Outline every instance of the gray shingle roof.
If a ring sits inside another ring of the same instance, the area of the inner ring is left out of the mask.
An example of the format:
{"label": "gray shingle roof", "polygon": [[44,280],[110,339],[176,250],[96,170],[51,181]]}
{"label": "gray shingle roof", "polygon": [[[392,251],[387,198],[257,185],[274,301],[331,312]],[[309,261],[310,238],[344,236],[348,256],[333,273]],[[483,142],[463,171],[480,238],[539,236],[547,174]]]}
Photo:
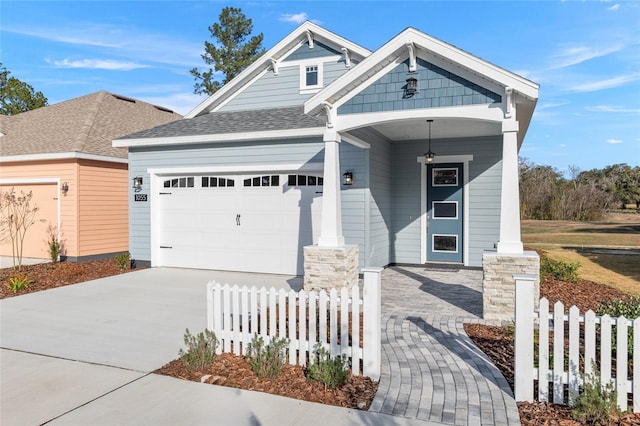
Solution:
{"label": "gray shingle roof", "polygon": [[325,123],[324,119],[312,117],[304,114],[302,105],[294,107],[228,112],[215,112],[189,119],[183,119],[125,136],[119,139],[140,139],[222,134],[246,132],[253,132],[323,127]]}
{"label": "gray shingle roof", "polygon": [[70,153],[74,152],[112,157],[127,158],[127,149],[112,147],[112,140],[127,134],[180,119],[181,115],[141,101],[109,93],[105,91],[98,92],[12,116],[3,116],[0,120],[0,132],[5,135],[0,137],[0,157],[36,154]]}

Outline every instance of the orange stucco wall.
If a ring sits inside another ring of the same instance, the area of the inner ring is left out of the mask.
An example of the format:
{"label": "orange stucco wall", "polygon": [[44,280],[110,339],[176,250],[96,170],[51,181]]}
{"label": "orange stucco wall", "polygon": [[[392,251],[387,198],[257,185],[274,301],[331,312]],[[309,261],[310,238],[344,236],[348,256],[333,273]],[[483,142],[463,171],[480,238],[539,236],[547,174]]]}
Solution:
{"label": "orange stucco wall", "polygon": [[[59,179],[60,183],[67,182],[70,190],[65,194],[58,191],[60,217],[59,221],[60,237],[64,247],[63,254],[70,257],[88,256],[128,250],[128,173],[126,164],[77,159],[51,161],[4,163],[0,164],[0,178],[3,188],[15,187],[18,192],[20,186],[16,184],[3,185],[8,179]],[[35,241],[29,245],[29,253],[42,253],[46,232],[40,236],[43,230],[29,229],[28,234],[33,231]],[[0,254],[5,255],[8,246],[8,255],[11,255],[11,246],[3,242]],[[46,249],[43,256],[28,255],[26,243],[23,257],[48,257]],[[57,203],[58,200],[44,200],[34,200],[36,204]]]}

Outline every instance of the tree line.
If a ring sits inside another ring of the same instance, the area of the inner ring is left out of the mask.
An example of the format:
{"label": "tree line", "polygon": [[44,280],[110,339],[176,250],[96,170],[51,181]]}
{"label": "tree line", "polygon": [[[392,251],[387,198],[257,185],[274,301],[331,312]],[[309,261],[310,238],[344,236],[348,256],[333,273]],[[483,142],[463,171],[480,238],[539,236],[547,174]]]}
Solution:
{"label": "tree line", "polygon": [[581,172],[575,165],[569,168],[569,178],[565,177],[559,170],[551,166],[536,164],[520,158],[519,170],[521,219],[590,221],[600,220],[608,210],[631,206],[640,209],[640,166],[632,167],[623,163]]}

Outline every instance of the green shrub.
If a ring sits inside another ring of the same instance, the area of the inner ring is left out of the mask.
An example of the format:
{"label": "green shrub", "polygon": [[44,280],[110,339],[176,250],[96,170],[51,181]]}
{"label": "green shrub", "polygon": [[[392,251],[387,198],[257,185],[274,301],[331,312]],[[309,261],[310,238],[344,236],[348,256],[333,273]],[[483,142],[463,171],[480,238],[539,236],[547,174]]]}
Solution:
{"label": "green shrub", "polygon": [[310,365],[307,371],[307,378],[324,384],[326,388],[334,389],[343,385],[347,382],[348,376],[349,361],[345,355],[338,356],[332,359],[329,352],[323,346],[317,345],[315,350],[316,354],[316,358],[314,363]]}
{"label": "green shrub", "polygon": [[[597,315],[601,316],[606,314],[613,318],[617,318],[621,316],[632,320],[640,317],[640,295],[622,300],[613,300],[601,303],[597,310]],[[633,329],[629,327],[627,342],[629,358],[633,353]],[[614,325],[612,332],[612,348],[615,354],[617,346],[617,334]]]}
{"label": "green shrub", "polygon": [[549,278],[567,282],[578,283],[578,274],[577,272],[580,265],[579,263],[571,263],[560,260],[554,260],[545,255],[543,255],[540,260],[540,273],[542,281]]}
{"label": "green shrub", "polygon": [[263,377],[273,378],[278,375],[286,361],[286,347],[288,343],[287,339],[281,339],[274,337],[269,344],[265,345],[263,338],[255,334],[251,342],[248,346],[246,358],[258,378],[265,378]]}
{"label": "green shrub", "polygon": [[24,289],[34,282],[26,274],[22,273],[8,278],[9,282],[6,287],[10,289],[15,293]]}
{"label": "green shrub", "polygon": [[576,404],[572,411],[572,415],[574,419],[588,425],[609,425],[611,420],[615,417],[620,415],[620,411],[617,406],[617,394],[611,381],[605,385],[601,382],[597,369],[594,364],[594,374],[585,377],[585,383],[580,394],[576,398]]}
{"label": "green shrub", "polygon": [[128,251],[119,254],[114,257],[114,259],[116,262],[118,266],[121,271],[124,270],[128,269],[130,265],[130,254]]}
{"label": "green shrub", "polygon": [[47,243],[49,258],[53,264],[58,262],[60,254],[62,249],[61,244],[56,234],[52,228],[49,232],[49,240],[48,238]]}
{"label": "green shrub", "polygon": [[207,329],[195,336],[191,335],[187,328],[183,339],[188,350],[179,349],[179,355],[187,367],[189,371],[198,371],[203,369],[215,359],[216,355],[216,350],[219,344],[218,340],[214,332]]}

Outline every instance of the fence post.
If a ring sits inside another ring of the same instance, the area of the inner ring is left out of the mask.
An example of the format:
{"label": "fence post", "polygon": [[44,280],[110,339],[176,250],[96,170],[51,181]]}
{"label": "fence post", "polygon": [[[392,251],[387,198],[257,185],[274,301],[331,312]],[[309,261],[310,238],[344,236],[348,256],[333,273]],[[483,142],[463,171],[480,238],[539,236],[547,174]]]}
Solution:
{"label": "fence post", "polygon": [[373,267],[368,268],[363,268],[364,281],[363,294],[363,375],[369,377],[375,381],[379,380],[381,367],[381,275],[384,268]]}
{"label": "fence post", "polygon": [[208,330],[213,331],[214,327],[213,326],[213,315],[214,315],[213,311],[214,307],[213,298],[213,292],[214,282],[210,280],[207,285],[207,328]]}
{"label": "fence post", "polygon": [[533,339],[534,335],[534,284],[537,277],[533,275],[514,274],[515,286],[515,373],[514,381],[515,383],[515,401],[522,401],[533,402],[534,388],[534,359],[533,355],[534,351],[534,343]]}

